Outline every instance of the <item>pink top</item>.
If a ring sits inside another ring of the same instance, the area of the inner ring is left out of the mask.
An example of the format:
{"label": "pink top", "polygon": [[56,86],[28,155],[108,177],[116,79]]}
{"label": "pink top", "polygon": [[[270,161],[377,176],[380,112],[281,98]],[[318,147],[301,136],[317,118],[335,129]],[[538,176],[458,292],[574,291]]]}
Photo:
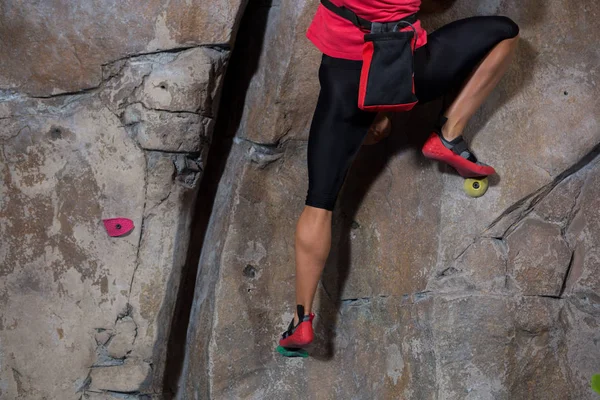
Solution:
{"label": "pink top", "polygon": [[[319,5],[314,18],[307,32],[307,38],[322,52],[331,57],[355,60],[361,60],[365,33],[369,33],[360,29],[347,20],[326,9],[323,5]],[[374,22],[382,22],[397,21],[417,12],[420,8],[421,0],[331,0],[336,5],[348,8],[364,19]],[[413,24],[417,31],[417,39],[416,48],[420,47],[427,43],[427,33],[421,26],[420,20]]]}

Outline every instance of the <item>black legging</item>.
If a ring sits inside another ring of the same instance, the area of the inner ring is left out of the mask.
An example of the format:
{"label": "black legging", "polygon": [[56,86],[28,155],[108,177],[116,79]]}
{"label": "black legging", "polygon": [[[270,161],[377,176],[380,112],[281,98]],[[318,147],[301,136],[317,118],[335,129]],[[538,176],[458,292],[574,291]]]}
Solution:
{"label": "black legging", "polygon": [[[308,147],[308,160],[309,186],[306,204],[313,207],[333,210],[337,197],[350,166],[361,145],[376,114],[363,111],[358,108],[358,89],[362,62],[329,57],[324,54],[319,71],[321,89],[310,131]],[[498,16],[484,16],[469,18],[453,22],[429,34],[427,44],[417,49],[414,56],[415,66],[415,91],[420,104],[436,99],[461,85],[477,65],[494,46],[503,40],[516,37],[519,31],[518,27],[510,18]]]}

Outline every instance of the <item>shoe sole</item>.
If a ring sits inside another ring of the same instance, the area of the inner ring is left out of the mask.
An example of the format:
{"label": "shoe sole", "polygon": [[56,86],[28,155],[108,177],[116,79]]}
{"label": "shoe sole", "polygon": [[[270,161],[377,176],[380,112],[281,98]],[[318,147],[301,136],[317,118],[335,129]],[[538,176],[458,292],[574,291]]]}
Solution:
{"label": "shoe sole", "polygon": [[277,352],[285,357],[296,357],[307,358],[309,355],[307,350],[302,348],[288,348],[281,346],[277,346]]}

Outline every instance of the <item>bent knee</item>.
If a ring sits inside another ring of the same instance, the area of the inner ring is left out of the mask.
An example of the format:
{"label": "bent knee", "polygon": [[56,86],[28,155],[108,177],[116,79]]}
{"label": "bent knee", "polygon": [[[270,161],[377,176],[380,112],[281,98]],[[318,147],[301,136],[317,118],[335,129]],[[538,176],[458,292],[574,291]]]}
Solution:
{"label": "bent knee", "polygon": [[501,26],[499,27],[503,33],[503,40],[517,38],[519,35],[520,29],[518,25],[510,18],[505,16],[500,16],[496,18],[498,22]]}

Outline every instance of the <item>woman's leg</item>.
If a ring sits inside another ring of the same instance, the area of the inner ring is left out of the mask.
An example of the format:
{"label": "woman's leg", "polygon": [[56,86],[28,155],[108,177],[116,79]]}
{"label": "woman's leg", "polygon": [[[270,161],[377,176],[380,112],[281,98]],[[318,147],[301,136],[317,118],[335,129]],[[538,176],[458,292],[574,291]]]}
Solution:
{"label": "woman's leg", "polygon": [[[489,95],[498,83],[506,71],[514,54],[518,40],[518,27],[510,18],[493,16],[468,18],[451,23],[431,33],[428,37],[428,43],[415,51],[415,87],[420,103],[425,103],[441,96],[462,85],[462,89],[449,108],[445,111],[444,115],[448,120],[441,129],[445,139],[452,140],[461,135],[468,121]],[[388,114],[380,113],[370,128],[365,144],[374,144],[388,136],[391,129],[391,122]]]}
{"label": "woman's leg", "polygon": [[377,143],[390,135],[391,131],[391,118],[390,113],[385,112],[381,112],[376,115],[375,119],[371,125],[368,130],[367,136],[362,145],[372,145]]}
{"label": "woman's leg", "polygon": [[[304,306],[305,311],[305,315],[310,314],[315,293],[330,251],[331,243],[331,231],[332,211],[314,207],[306,206],[303,211],[298,221],[295,240],[296,280],[296,304]],[[297,314],[295,317],[295,323],[299,322]]]}
{"label": "woman's leg", "polygon": [[444,114],[448,119],[444,127],[444,136],[448,135],[447,140],[459,136],[470,118],[491,92],[506,71],[514,53],[517,44],[519,28],[513,21],[506,17],[496,16],[483,16],[463,19],[444,26],[428,35],[428,43],[415,51],[415,84],[416,94],[422,104],[442,96],[455,89],[462,86],[460,93]]}
{"label": "woman's leg", "polygon": [[442,133],[445,139],[450,141],[455,139],[461,135],[467,123],[476,111],[482,104],[496,86],[506,71],[513,57],[518,41],[518,35],[513,38],[504,40],[497,44],[487,55],[481,63],[477,66],[464,85],[456,98],[444,114],[448,121],[442,126]]}
{"label": "woman's leg", "polygon": [[495,174],[494,168],[478,161],[462,137],[462,131],[470,118],[483,102],[498,82],[506,70],[515,49],[519,28],[510,18],[492,16],[490,17],[474,17],[456,21],[437,30],[428,37],[428,43],[415,51],[415,83],[416,95],[419,100],[425,102],[432,100],[462,86],[462,89],[450,108],[441,115],[433,133],[429,136],[422,149],[423,154],[430,159],[441,161],[453,167],[462,177],[481,177]]}
{"label": "woman's leg", "polygon": [[[321,90],[311,127],[308,146],[308,165],[309,185],[306,205],[298,221],[295,240],[296,258],[296,304],[304,306],[305,315],[310,314],[318,283],[323,271],[331,247],[331,227],[332,213],[337,197],[347,173],[364,139],[375,114],[362,111],[357,107],[361,62],[336,59],[324,56],[319,72]],[[295,315],[295,323],[299,316]]]}

